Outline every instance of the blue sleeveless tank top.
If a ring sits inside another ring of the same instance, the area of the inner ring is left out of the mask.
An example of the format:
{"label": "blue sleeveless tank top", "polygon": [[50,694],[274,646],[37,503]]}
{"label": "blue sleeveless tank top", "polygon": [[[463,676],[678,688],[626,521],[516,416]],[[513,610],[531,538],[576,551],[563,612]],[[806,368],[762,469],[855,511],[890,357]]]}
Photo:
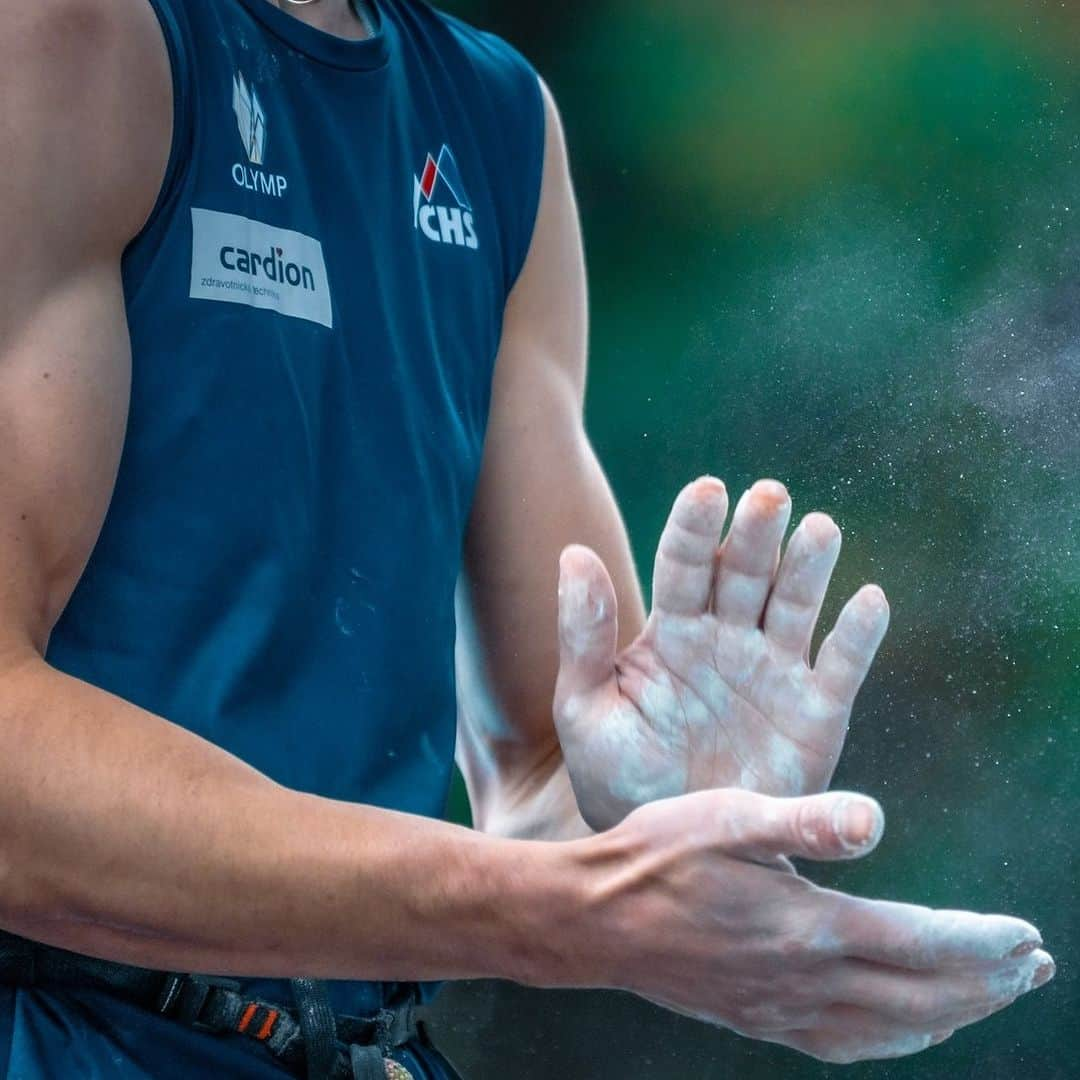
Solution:
{"label": "blue sleeveless tank top", "polygon": [[290,788],[430,816],[444,813],[456,727],[453,594],[480,461],[504,306],[529,247],[538,204],[544,137],[543,107],[535,74],[509,46],[415,0],[376,0],[377,32],[366,41],[347,41],[316,30],[263,0],[152,0],[166,35],[174,77],[175,132],[167,178],[151,220],[126,253],[122,271],[134,358],[129,421],[112,503],[88,565],[50,640],[47,658],[57,668],[124,697],[214,742]]}

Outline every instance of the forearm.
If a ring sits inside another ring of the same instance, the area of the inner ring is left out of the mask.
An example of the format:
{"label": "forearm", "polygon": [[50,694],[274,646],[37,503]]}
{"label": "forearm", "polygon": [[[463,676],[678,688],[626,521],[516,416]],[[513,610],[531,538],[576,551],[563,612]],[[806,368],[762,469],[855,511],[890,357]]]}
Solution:
{"label": "forearm", "polygon": [[552,864],[561,846],[499,840],[445,824],[288,791],[203,739],[93,687],[59,673],[35,657],[6,668],[0,684],[0,927],[73,950],[150,967],[252,976],[388,979],[507,977],[545,982],[561,959],[541,954],[554,940],[545,923],[562,907],[573,909],[573,880]]}
{"label": "forearm", "polygon": [[568,544],[586,544],[598,552],[610,570],[618,597],[621,641],[629,645],[645,625],[644,604],[627,534],[611,489],[586,434],[583,421],[588,323],[584,255],[561,123],[550,93],[543,87],[547,132],[541,197],[529,255],[507,303],[495,372],[484,456],[464,549],[464,588],[459,595],[459,665],[462,708],[459,755],[479,825],[517,834],[553,836],[580,835],[587,829],[577,810],[554,728],[552,705],[559,668],[556,586],[560,553]]}
{"label": "forearm", "polygon": [[[535,692],[505,703],[499,690],[509,684],[493,676],[490,660],[475,614],[467,581],[463,580],[458,588],[456,668],[458,699],[457,762],[466,780],[475,828],[490,835],[535,840],[567,840],[592,835],[579,812],[550,713],[554,676],[550,686],[529,681]],[[528,716],[516,711],[516,706],[528,712]],[[546,664],[545,653],[537,658]]]}
{"label": "forearm", "polygon": [[[507,835],[562,839],[587,835],[590,830],[579,813],[554,726],[552,706],[559,667],[556,615],[557,569],[562,548],[579,540],[606,554],[619,596],[619,637],[627,644],[638,636],[646,623],[642,593],[618,508],[588,441],[569,437],[558,445],[565,458],[548,463],[564,490],[561,497],[554,489],[543,491],[533,518],[529,506],[492,513],[493,496],[479,503],[467,555],[467,572],[458,593],[459,762],[467,779],[477,826]],[[525,487],[535,491],[540,485],[535,477]]]}

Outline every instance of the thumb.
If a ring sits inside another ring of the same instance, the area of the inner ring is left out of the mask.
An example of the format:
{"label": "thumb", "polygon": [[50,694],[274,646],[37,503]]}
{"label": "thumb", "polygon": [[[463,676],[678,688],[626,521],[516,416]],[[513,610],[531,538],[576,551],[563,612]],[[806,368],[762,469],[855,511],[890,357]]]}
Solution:
{"label": "thumb", "polygon": [[845,792],[832,792],[808,797],[781,799],[740,791],[731,791],[723,809],[723,829],[728,839],[722,844],[727,853],[763,862],[771,862],[781,855],[820,861],[845,860],[862,857],[876,848],[884,829],[884,814],[879,804],[868,796]]}
{"label": "thumb", "polygon": [[600,558],[589,549],[581,546],[570,546],[561,555],[558,596],[559,607],[560,669],[556,694],[557,705],[571,697],[591,693],[613,676],[618,634],[616,595],[610,576]]}

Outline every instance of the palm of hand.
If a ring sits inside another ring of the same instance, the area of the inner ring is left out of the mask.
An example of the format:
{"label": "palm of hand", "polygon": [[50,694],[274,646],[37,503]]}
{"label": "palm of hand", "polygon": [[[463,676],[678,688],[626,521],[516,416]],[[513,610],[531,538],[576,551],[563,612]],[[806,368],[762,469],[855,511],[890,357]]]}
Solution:
{"label": "palm of hand", "polygon": [[794,533],[781,562],[780,548],[791,510],[786,491],[775,482],[761,482],[741,499],[724,544],[719,543],[727,513],[726,492],[718,481],[703,478],[686,488],[677,500],[659,546],[654,577],[654,610],[641,637],[616,657],[615,593],[603,564],[587,549],[571,548],[564,555],[560,593],[561,666],[555,713],[566,764],[584,816],[594,828],[606,828],[642,803],[706,788],[739,787],[779,796],[794,796],[826,789],[843,744],[852,705],[887,626],[888,608],[880,589],[865,587],[847,605],[812,668],[809,663],[810,640],[839,550],[840,531],[825,515],[811,514]]}
{"label": "palm of hand", "polygon": [[654,754],[684,762],[684,791],[733,786],[772,795],[791,796],[822,790],[828,783],[846,731],[847,709],[818,690],[813,674],[802,658],[776,649],[760,631],[732,626],[709,614],[692,620],[662,614],[654,618],[646,634],[617,660],[620,722],[634,724],[655,741]]}

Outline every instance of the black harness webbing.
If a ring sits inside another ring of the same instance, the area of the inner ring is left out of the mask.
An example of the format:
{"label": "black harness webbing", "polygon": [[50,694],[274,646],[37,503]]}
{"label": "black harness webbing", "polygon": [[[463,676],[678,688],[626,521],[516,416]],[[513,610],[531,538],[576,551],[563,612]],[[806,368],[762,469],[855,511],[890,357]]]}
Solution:
{"label": "black harness webbing", "polygon": [[0,930],[0,983],[26,988],[65,988],[86,987],[106,991],[146,1009],[203,1032],[214,1034],[243,1034],[257,1041],[295,1076],[313,1080],[411,1080],[408,1070],[388,1057],[389,1052],[423,1034],[421,1010],[414,997],[392,1009],[384,1008],[371,1018],[335,1014],[331,1010],[325,984],[311,979],[290,979],[296,1006],[289,1007],[243,996],[235,979],[163,972],[96,959],[32,941]]}

